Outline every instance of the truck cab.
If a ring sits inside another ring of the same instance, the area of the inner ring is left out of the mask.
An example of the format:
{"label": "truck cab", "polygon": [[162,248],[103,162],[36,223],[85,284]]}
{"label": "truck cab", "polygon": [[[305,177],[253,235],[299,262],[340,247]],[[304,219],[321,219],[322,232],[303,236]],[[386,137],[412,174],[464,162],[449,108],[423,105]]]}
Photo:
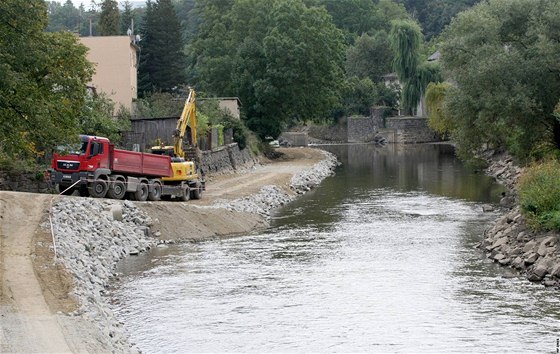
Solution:
{"label": "truck cab", "polygon": [[79,151],[73,152],[66,155],[60,155],[55,152],[51,165],[51,180],[54,184],[59,186],[59,190],[65,194],[71,194],[77,188],[73,187],[79,183],[77,182],[87,180],[89,174],[94,174],[99,168],[108,169],[110,164],[109,157],[110,144],[108,138],[84,135],[80,135],[81,145]]}

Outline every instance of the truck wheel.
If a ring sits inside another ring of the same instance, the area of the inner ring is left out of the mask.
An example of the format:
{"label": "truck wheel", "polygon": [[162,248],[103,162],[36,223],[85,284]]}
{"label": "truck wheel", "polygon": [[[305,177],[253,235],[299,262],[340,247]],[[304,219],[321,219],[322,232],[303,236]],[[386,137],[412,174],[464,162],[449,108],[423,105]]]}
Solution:
{"label": "truck wheel", "polygon": [[148,195],[148,200],[153,201],[159,201],[161,198],[162,188],[161,184],[157,183],[153,183],[152,188]]}
{"label": "truck wheel", "polygon": [[91,197],[98,198],[104,198],[107,193],[108,189],[108,185],[106,181],[105,180],[97,179],[98,180],[94,180],[88,188],[89,193]]}
{"label": "truck wheel", "polygon": [[190,198],[190,189],[191,188],[187,187],[183,190],[183,194],[178,198],[182,201],[188,201]]}
{"label": "truck wheel", "polygon": [[112,181],[112,183],[107,193],[107,196],[112,199],[117,199],[119,200],[123,198],[126,193],[126,188],[124,182],[123,182],[119,180],[114,180],[116,181]]}
{"label": "truck wheel", "polygon": [[201,188],[202,187],[198,186],[192,189],[191,190],[191,196],[190,194],[191,199],[197,200],[201,198]]}
{"label": "truck wheel", "polygon": [[137,190],[134,194],[134,199],[137,201],[146,201],[148,197],[149,191],[148,184],[144,182],[143,182],[138,185],[138,189]]}

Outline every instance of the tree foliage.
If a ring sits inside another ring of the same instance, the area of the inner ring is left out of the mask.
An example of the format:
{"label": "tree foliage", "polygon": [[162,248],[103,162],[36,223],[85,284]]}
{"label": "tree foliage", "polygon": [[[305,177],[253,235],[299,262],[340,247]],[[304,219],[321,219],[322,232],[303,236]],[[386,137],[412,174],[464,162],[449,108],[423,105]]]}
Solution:
{"label": "tree foliage", "polygon": [[180,24],[171,0],[157,0],[154,2],[148,0],[141,29],[142,40],[141,45],[141,52],[139,68],[139,91],[142,95],[147,92],[158,91],[169,92],[180,85],[185,83],[186,79],[184,70],[185,66],[183,55],[182,53],[183,47]]}
{"label": "tree foliage", "polygon": [[268,135],[277,136],[285,125],[295,121],[317,118],[329,111],[339,101],[338,88],[342,80],[342,69],[344,50],[342,34],[333,24],[329,15],[323,8],[308,7],[300,0],[239,0],[231,1],[200,1],[198,10],[203,19],[197,37],[189,48],[196,61],[193,65],[195,83],[210,95],[232,95],[240,97],[247,115],[249,127],[263,137]]}
{"label": "tree foliage", "polygon": [[104,0],[101,4],[101,11],[99,19],[99,32],[101,36],[111,36],[118,35],[120,31],[120,16],[117,1],[115,0]]}
{"label": "tree foliage", "polygon": [[79,9],[75,8],[71,0],[66,0],[62,6],[59,2],[52,1],[48,2],[48,14],[49,22],[47,30],[52,32],[56,31],[67,30],[73,32],[79,32],[82,20]]}
{"label": "tree foliage", "polygon": [[79,117],[79,130],[81,134],[93,135],[107,137],[112,143],[119,143],[121,140],[121,132],[130,129],[131,125],[128,114],[122,114],[125,112],[119,112],[116,117],[113,117],[114,108],[114,104],[107,95],[103,93],[99,94],[93,94],[89,93],[86,97],[85,103]]}
{"label": "tree foliage", "polygon": [[557,55],[560,51],[560,2],[552,0],[518,0],[514,1],[492,0],[481,4],[463,13],[453,22],[443,37],[442,58],[448,74],[456,85],[449,90],[446,96],[446,105],[457,127],[453,134],[460,144],[460,153],[467,158],[484,145],[496,148],[505,148],[518,157],[525,158],[531,155],[533,148],[548,142],[560,147],[560,122],[552,115],[560,97],[560,67]]}
{"label": "tree foliage", "polygon": [[391,72],[391,64],[393,57],[393,53],[389,41],[387,32],[380,30],[375,35],[371,36],[366,33],[357,38],[353,46],[348,47],[346,54],[346,73],[348,77],[368,78],[374,82],[381,82],[382,76]]}
{"label": "tree foliage", "polygon": [[445,109],[445,98],[447,91],[450,87],[450,83],[432,83],[434,82],[428,84],[425,95],[428,114],[428,124],[431,129],[443,135],[449,135],[454,129],[453,121]]}
{"label": "tree foliage", "polygon": [[423,95],[427,86],[431,82],[440,82],[442,79],[438,63],[422,62],[420,58],[422,39],[421,29],[415,21],[405,20],[395,21],[394,20],[390,34],[390,41],[394,54],[393,67],[397,75],[402,86],[401,98],[402,100],[402,108],[405,114],[415,114],[415,110]]}
{"label": "tree foliage", "polygon": [[4,157],[33,157],[39,150],[71,139],[78,134],[78,119],[85,100],[85,86],[91,80],[93,69],[85,56],[87,48],[79,44],[77,37],[68,32],[49,33],[44,31],[47,26],[47,6],[43,0],[5,0],[0,3],[0,154]]}
{"label": "tree foliage", "polygon": [[433,38],[438,36],[457,14],[467,9],[481,1],[479,0],[400,0],[399,2],[403,4],[411,15],[419,22],[423,29],[423,32],[427,40],[431,40]]}

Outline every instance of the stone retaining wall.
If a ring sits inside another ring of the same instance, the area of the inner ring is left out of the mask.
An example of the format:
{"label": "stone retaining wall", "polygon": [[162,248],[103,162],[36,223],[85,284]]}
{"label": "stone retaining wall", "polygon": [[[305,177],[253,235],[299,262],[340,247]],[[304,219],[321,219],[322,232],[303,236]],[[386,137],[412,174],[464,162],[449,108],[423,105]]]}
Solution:
{"label": "stone retaining wall", "polygon": [[213,151],[203,151],[201,157],[201,169],[206,174],[215,174],[232,172],[238,169],[250,167],[254,166],[257,163],[251,152],[248,148],[241,150],[236,143],[218,148]]}
{"label": "stone retaining wall", "polygon": [[347,141],[351,143],[358,143],[369,142],[373,141],[379,129],[379,123],[377,118],[360,116],[348,117],[347,130]]}
{"label": "stone retaining wall", "polygon": [[317,125],[313,125],[309,126],[308,131],[308,135],[311,139],[327,142],[338,143],[343,142],[347,142],[348,130],[346,123],[346,121],[341,121],[340,124],[333,126]]}
{"label": "stone retaining wall", "polygon": [[385,120],[387,130],[388,129],[396,130],[396,142],[405,144],[412,143],[421,143],[439,141],[440,140],[436,133],[428,127],[427,118],[417,117],[392,117]]}
{"label": "stone retaining wall", "polygon": [[25,173],[17,175],[11,175],[5,172],[0,171],[0,190],[13,191],[27,192],[32,193],[49,193],[52,189],[49,184],[45,179],[44,175],[40,172],[32,173]]}

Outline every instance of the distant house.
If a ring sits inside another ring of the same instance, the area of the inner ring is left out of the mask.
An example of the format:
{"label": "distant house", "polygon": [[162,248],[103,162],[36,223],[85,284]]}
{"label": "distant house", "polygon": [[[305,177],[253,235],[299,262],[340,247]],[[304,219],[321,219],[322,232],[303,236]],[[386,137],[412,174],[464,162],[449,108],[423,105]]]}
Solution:
{"label": "distant house", "polygon": [[205,101],[210,101],[217,102],[219,108],[229,114],[236,119],[240,119],[241,116],[240,111],[241,106],[241,102],[238,97],[212,97],[208,98],[200,98],[196,100],[201,103]]}
{"label": "distant house", "polygon": [[97,36],[95,37],[81,37],[80,42],[89,48],[87,59],[95,65],[95,73],[89,86],[92,86],[97,93],[102,92],[108,95],[115,103],[115,110],[121,106],[130,111],[132,107],[133,100],[137,98],[137,84],[138,48],[135,36]]}

